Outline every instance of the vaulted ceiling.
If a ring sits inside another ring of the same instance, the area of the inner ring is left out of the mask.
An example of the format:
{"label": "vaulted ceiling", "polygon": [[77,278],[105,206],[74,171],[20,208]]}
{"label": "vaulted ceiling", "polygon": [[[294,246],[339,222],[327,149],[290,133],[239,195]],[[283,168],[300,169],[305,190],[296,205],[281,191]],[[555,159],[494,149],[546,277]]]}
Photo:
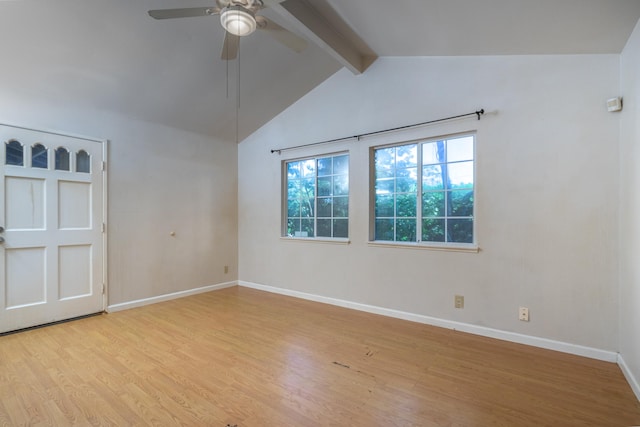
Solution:
{"label": "vaulted ceiling", "polygon": [[115,112],[146,121],[163,124],[232,141],[240,141],[345,65],[355,73],[363,71],[378,56],[417,56],[547,54],[616,54],[621,52],[640,15],[640,0],[263,0],[267,8],[260,13],[307,40],[309,45],[302,53],[296,53],[259,31],[241,40],[239,59],[225,62],[220,57],[224,34],[217,15],[157,21],[149,18],[147,10],[214,5],[216,0],[0,0],[0,65],[0,91],[72,104],[76,106]]}

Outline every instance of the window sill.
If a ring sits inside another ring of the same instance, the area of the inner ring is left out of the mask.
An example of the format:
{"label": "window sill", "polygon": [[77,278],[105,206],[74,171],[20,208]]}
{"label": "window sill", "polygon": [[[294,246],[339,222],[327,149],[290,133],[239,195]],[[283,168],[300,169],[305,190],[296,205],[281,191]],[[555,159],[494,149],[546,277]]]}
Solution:
{"label": "window sill", "polygon": [[287,237],[281,236],[280,239],[281,241],[294,242],[314,243],[325,244],[329,244],[346,245],[350,244],[350,240],[342,238],[319,238],[291,237]]}
{"label": "window sill", "polygon": [[454,244],[421,243],[411,242],[406,243],[398,242],[373,241],[369,241],[367,245],[375,247],[387,247],[411,249],[430,250],[442,251],[459,252],[478,253],[480,250],[476,244],[466,244],[462,243]]}

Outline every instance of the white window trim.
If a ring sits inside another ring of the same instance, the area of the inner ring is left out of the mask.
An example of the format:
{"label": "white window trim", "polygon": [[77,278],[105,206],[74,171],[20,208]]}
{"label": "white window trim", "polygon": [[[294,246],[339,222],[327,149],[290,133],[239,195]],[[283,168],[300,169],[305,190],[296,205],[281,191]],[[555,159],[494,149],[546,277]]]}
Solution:
{"label": "white window trim", "polygon": [[[477,139],[478,141],[477,129],[438,135],[437,134],[422,138],[413,138],[402,141],[397,141],[376,145],[369,146],[369,196],[370,200],[369,209],[369,236],[368,245],[372,247],[389,247],[459,252],[469,252],[476,253],[480,252],[477,236],[477,208],[476,204],[477,184]],[[445,139],[449,139],[466,135],[474,135],[474,184],[473,188],[474,196],[473,235],[473,243],[417,241],[415,242],[403,242],[395,241],[375,240],[375,166],[374,161],[375,155],[375,151],[382,148],[403,146],[413,144],[418,144]]]}
{"label": "white window trim", "polygon": [[315,238],[303,237],[298,237],[280,236],[280,240],[290,242],[316,243],[323,244],[328,244],[347,245],[351,244],[350,238],[337,238],[319,237]]}
{"label": "white window trim", "polygon": [[477,253],[481,251],[477,244],[461,243],[450,243],[428,242],[409,242],[381,241],[376,240],[367,242],[370,247],[388,247],[410,249],[429,250],[444,251]]}
{"label": "white window trim", "polygon": [[[344,244],[351,244],[350,237],[329,237],[325,236],[317,237],[311,237],[289,236],[284,234],[287,227],[288,193],[287,163],[308,159],[314,159],[347,155],[349,158],[349,170],[347,175],[349,184],[348,205],[349,209],[348,224],[348,236],[351,232],[351,154],[350,150],[341,150],[327,153],[288,158],[281,161],[281,221],[280,240],[287,241],[323,243]],[[316,188],[316,200],[317,198],[317,186]],[[314,218],[317,220],[317,216]]]}

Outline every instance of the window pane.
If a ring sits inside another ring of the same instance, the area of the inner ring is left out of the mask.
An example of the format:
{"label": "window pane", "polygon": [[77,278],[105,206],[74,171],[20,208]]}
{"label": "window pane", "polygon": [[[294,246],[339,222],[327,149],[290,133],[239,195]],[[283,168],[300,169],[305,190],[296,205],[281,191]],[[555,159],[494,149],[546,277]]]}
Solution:
{"label": "window pane", "polygon": [[441,163],[445,162],[445,141],[433,141],[435,142],[424,143],[422,146],[422,164],[427,165]]}
{"label": "window pane", "polygon": [[337,156],[333,158],[334,163],[333,164],[334,171],[332,172],[335,174],[344,174],[348,175],[349,157],[348,155],[340,155],[342,156]]}
{"label": "window pane", "polygon": [[287,164],[287,175],[289,179],[301,178],[300,166],[300,162],[291,162]]}
{"label": "window pane", "polygon": [[447,223],[448,227],[448,233],[449,237],[448,241],[460,243],[473,243],[473,219],[449,219]]}
{"label": "window pane", "polygon": [[417,145],[415,144],[409,145],[396,147],[396,168],[400,169],[402,168],[415,167],[417,164]]}
{"label": "window pane", "polygon": [[414,194],[398,194],[396,198],[396,217],[416,217],[417,205],[417,196],[414,192]]}
{"label": "window pane", "polygon": [[18,141],[13,140],[5,143],[5,164],[9,165],[24,166],[24,159],[23,148],[22,144]]}
{"label": "window pane", "polygon": [[304,219],[302,220],[301,221],[301,228],[300,237],[314,237],[314,220],[312,219]]}
{"label": "window pane", "polygon": [[302,176],[305,177],[311,177],[315,176],[316,165],[316,161],[312,159],[308,160],[305,160],[300,162],[301,166],[300,165]]}
{"label": "window pane", "polygon": [[441,165],[432,165],[423,167],[423,174],[422,178],[423,186],[423,191],[429,190],[440,189],[444,189],[443,170]]}
{"label": "window pane", "polygon": [[89,154],[85,151],[81,150],[77,153],[76,158],[76,170],[77,172],[86,173],[90,173],[90,158]]}
{"label": "window pane", "polygon": [[69,152],[63,147],[58,147],[55,152],[55,169],[57,170],[70,171],[69,158]]}
{"label": "window pane", "polygon": [[447,141],[447,162],[454,162],[466,160],[474,160],[474,146],[473,142],[474,138],[471,136],[466,136],[461,138],[451,139]]}
{"label": "window pane", "polygon": [[341,217],[345,218],[348,217],[348,200],[349,200],[347,196],[343,196],[339,197],[333,197],[333,217]]}
{"label": "window pane", "polygon": [[332,221],[329,219],[318,219],[317,224],[317,236],[320,237],[332,237],[331,229]]}
{"label": "window pane", "polygon": [[395,178],[384,178],[376,180],[376,194],[393,194],[395,191]]}
{"label": "window pane", "polygon": [[318,171],[318,176],[325,176],[333,174],[333,166],[332,168],[333,159],[332,157],[328,157],[326,158],[322,158],[318,159],[317,165]]}
{"label": "window pane", "polygon": [[332,194],[332,177],[321,177],[323,178],[318,178],[318,196],[331,196]]}
{"label": "window pane", "polygon": [[422,207],[423,213],[423,217],[445,216],[445,203],[444,192],[424,192],[423,195],[423,203]]}
{"label": "window pane", "polygon": [[397,222],[397,227],[396,240],[404,242],[416,242],[416,219],[398,219]]}
{"label": "window pane", "polygon": [[445,242],[445,219],[424,219],[422,222],[422,240],[430,242]]}
{"label": "window pane", "polygon": [[301,205],[300,214],[301,217],[313,217],[314,215],[314,209],[315,199],[313,198],[302,198],[300,201]]}
{"label": "window pane", "polygon": [[301,187],[302,197],[314,198],[315,196],[315,179],[311,178],[313,179],[305,179],[301,180]]}
{"label": "window pane", "polygon": [[287,236],[294,236],[296,232],[300,230],[300,220],[298,219],[289,218],[287,222]]}
{"label": "window pane", "polygon": [[300,215],[300,203],[299,199],[289,199],[287,203],[287,213],[288,217],[299,217]]}
{"label": "window pane", "polygon": [[394,208],[395,204],[393,195],[382,195],[380,196],[376,196],[375,211],[375,217],[394,217]]}
{"label": "window pane", "polygon": [[473,188],[474,179],[473,166],[473,162],[464,162],[460,163],[448,164],[448,171],[450,184],[452,189],[459,188]]}
{"label": "window pane", "polygon": [[336,195],[346,195],[348,194],[349,186],[348,176],[346,175],[341,175],[339,176],[335,176],[334,179],[334,190],[333,194]]}
{"label": "window pane", "polygon": [[332,198],[320,198],[318,199],[317,216],[320,217],[329,217],[329,219],[332,215]]}
{"label": "window pane", "polygon": [[347,238],[348,236],[348,220],[346,219],[337,219],[333,220],[333,237],[342,238]]}
{"label": "window pane", "polygon": [[395,191],[400,193],[413,192],[417,192],[417,168],[409,168],[407,169],[399,169],[397,172],[396,187]]}
{"label": "window pane", "polygon": [[48,168],[48,160],[47,156],[49,151],[41,144],[35,144],[32,148],[32,164],[31,164],[33,168],[44,168],[44,169]]}
{"label": "window pane", "polygon": [[388,148],[384,149],[377,149],[375,152],[375,162],[376,176],[377,178],[392,177],[394,176],[395,162],[395,148]]}
{"label": "window pane", "polygon": [[289,180],[287,186],[288,184],[288,198],[291,199],[296,199],[301,197],[301,181],[299,180]]}
{"label": "window pane", "polygon": [[464,190],[460,191],[450,191],[451,216],[473,216],[473,191]]}
{"label": "window pane", "polygon": [[375,240],[392,241],[394,240],[394,219],[375,219]]}

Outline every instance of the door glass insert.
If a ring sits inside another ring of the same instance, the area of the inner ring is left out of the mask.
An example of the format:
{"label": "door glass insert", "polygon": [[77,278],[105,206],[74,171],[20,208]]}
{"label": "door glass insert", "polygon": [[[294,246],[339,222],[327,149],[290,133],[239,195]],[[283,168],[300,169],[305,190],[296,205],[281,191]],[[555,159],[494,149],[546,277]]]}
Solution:
{"label": "door glass insert", "polygon": [[31,164],[33,168],[39,168],[48,169],[48,151],[46,147],[41,144],[37,143],[37,144],[33,145],[32,150],[32,164]]}
{"label": "door glass insert", "polygon": [[85,150],[81,150],[77,152],[76,159],[76,172],[85,173],[90,173],[90,156]]}
{"label": "door glass insert", "polygon": [[70,171],[70,159],[69,152],[66,148],[62,147],[58,147],[55,152],[55,170]]}
{"label": "door glass insert", "polygon": [[19,141],[15,140],[10,141],[5,143],[5,164],[9,165],[24,166],[24,151],[23,146]]}

